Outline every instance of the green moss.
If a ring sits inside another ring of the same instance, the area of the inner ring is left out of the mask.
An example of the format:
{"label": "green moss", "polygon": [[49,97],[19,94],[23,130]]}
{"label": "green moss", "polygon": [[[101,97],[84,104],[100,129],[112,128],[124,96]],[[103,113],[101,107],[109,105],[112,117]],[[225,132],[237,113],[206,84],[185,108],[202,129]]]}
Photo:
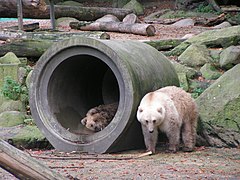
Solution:
{"label": "green moss", "polygon": [[14,145],[18,147],[36,147],[36,144],[40,142],[45,142],[47,141],[46,138],[45,138],[37,127],[38,126],[34,126],[28,125],[26,126],[24,126],[19,133],[15,135],[12,139]]}

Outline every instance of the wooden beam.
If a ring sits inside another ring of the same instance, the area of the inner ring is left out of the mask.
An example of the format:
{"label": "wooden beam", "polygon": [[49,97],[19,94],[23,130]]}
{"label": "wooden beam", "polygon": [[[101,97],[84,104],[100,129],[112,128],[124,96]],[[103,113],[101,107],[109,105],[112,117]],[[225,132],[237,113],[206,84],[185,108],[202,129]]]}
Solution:
{"label": "wooden beam", "polygon": [[4,141],[0,139],[0,166],[15,176],[20,179],[29,179],[48,180],[52,180],[56,179],[60,180],[65,179],[62,175],[52,170],[44,164],[37,160],[33,158],[28,154],[23,152]]}

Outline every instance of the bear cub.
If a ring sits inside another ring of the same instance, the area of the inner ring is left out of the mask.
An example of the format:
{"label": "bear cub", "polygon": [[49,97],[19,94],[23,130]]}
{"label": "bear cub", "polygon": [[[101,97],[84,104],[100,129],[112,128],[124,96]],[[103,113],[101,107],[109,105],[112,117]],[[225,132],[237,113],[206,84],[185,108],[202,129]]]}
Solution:
{"label": "bear cub", "polygon": [[116,112],[118,107],[118,103],[111,103],[113,104],[102,105],[92,108],[87,112],[86,117],[81,120],[81,123],[87,128],[93,131],[97,132],[103,130],[112,120],[115,115]]}
{"label": "bear cub", "polygon": [[182,137],[184,148],[183,146],[183,151],[193,151],[195,145],[196,137],[196,130],[198,115],[197,107],[195,102],[191,95],[180,88],[175,86],[168,86],[146,94],[142,99],[138,108],[137,113],[137,118],[141,125],[145,144],[148,151],[152,151],[152,153],[155,153],[155,149],[158,137],[158,131],[165,133],[169,141],[169,152],[175,152],[178,150],[178,146],[180,142],[180,137]]}

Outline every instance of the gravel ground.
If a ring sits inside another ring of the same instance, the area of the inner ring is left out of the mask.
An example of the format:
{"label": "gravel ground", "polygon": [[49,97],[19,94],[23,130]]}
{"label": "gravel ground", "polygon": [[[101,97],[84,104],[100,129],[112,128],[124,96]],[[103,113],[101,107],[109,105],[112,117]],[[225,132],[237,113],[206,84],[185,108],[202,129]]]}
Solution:
{"label": "gravel ground", "polygon": [[[52,169],[60,173],[68,179],[74,178],[79,179],[93,180],[98,179],[102,180],[111,179],[137,179],[139,180],[152,179],[208,179],[235,180],[240,179],[240,149],[220,148],[212,148],[198,147],[195,152],[189,153],[180,152],[173,154],[165,153],[163,149],[158,149],[157,154],[136,159],[136,157],[143,153],[144,150],[127,151],[115,154],[93,155],[74,153],[66,153],[58,152],[54,150],[50,151],[28,151],[31,155],[43,162]],[[59,157],[62,159],[54,159]]]}
{"label": "gravel ground", "polygon": [[[100,180],[113,179],[122,179],[145,180],[149,179],[153,180],[162,179],[180,179],[178,180],[187,179],[194,179],[229,180],[236,180],[240,179],[240,149],[232,148],[212,148],[198,147],[195,152],[190,153],[178,152],[174,154],[165,153],[162,149],[158,149],[157,154],[136,159],[136,157],[142,154],[144,150],[125,151],[120,153],[113,154],[93,155],[74,153],[68,153],[58,152],[54,150],[46,151],[33,151],[27,150],[26,152],[32,156],[45,164],[53,170],[59,173],[68,179]],[[15,177],[0,168],[0,180],[18,180]]]}

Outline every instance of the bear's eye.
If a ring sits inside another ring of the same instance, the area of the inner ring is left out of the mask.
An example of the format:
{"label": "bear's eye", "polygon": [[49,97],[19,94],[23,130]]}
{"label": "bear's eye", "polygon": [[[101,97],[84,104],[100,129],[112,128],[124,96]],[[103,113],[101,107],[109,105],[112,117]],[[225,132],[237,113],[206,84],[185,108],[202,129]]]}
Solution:
{"label": "bear's eye", "polygon": [[146,120],[146,124],[150,123],[148,122],[150,121]]}
{"label": "bear's eye", "polygon": [[156,120],[153,120],[153,123],[156,123]]}
{"label": "bear's eye", "polygon": [[92,127],[93,127],[93,124],[89,125]]}

